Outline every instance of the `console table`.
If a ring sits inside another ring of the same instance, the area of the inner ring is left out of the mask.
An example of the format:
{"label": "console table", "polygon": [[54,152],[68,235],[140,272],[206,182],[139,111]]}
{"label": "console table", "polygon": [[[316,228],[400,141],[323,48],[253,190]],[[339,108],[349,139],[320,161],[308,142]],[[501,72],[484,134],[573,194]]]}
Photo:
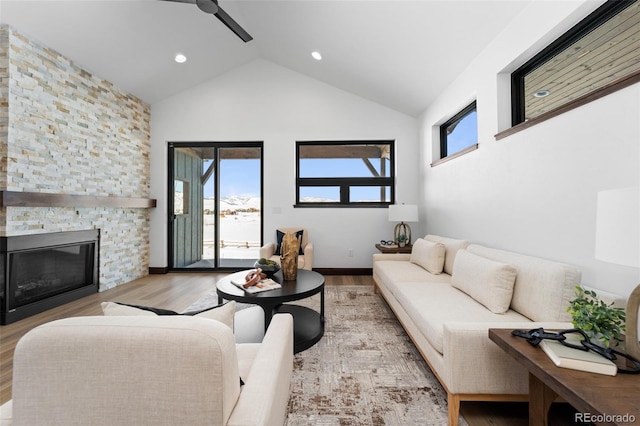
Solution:
{"label": "console table", "polygon": [[640,421],[640,375],[619,374],[615,377],[557,367],[548,357],[542,349],[531,345],[524,339],[512,336],[510,329],[489,329],[489,338],[529,371],[529,425],[548,425],[548,411],[552,402],[559,396],[574,407],[582,418],[576,420],[587,420],[599,424],[613,425],[618,424],[635,424]]}

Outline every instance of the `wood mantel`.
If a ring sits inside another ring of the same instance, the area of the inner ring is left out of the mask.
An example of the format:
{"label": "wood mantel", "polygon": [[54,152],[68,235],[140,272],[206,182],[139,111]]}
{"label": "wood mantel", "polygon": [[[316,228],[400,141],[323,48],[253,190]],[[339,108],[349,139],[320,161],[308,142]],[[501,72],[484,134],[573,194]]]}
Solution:
{"label": "wood mantel", "polygon": [[0,191],[0,206],[5,207],[99,207],[122,208],[155,208],[157,203],[156,199],[126,197],[108,196],[84,195],[30,192],[7,191]]}

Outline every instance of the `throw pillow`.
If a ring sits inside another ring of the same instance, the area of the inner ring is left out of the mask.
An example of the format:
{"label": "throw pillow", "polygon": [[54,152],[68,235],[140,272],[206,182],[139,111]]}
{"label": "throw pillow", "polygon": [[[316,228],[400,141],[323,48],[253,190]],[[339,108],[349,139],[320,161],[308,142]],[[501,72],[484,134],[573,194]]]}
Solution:
{"label": "throw pillow", "polygon": [[422,267],[432,274],[441,274],[443,270],[445,258],[445,246],[441,243],[435,243],[421,238],[413,243],[410,259],[410,261]]}
{"label": "throw pillow", "polygon": [[101,304],[103,315],[108,316],[157,316],[158,314],[148,309],[141,309],[139,306],[123,304],[118,302],[102,302]]}
{"label": "throw pillow", "polygon": [[[276,231],[277,237],[277,242],[276,249],[274,254],[277,255],[282,255],[281,251],[282,241],[285,234],[285,233],[279,230]],[[303,230],[299,230],[295,232],[298,239],[300,243],[299,251],[299,255],[303,255],[304,254],[303,249],[301,242],[302,242]]]}
{"label": "throw pillow", "polygon": [[229,301],[229,302],[209,308],[197,311],[187,312],[180,314],[170,310],[136,305],[132,305],[118,302],[104,302],[101,304],[104,316],[145,316],[168,315],[180,315],[193,316],[211,319],[219,321],[231,328],[232,331],[235,311],[235,301]]}
{"label": "throw pillow", "polygon": [[445,245],[445,261],[443,271],[451,276],[453,272],[453,268],[455,261],[456,254],[458,250],[465,249],[469,244],[469,242],[465,240],[456,239],[434,235],[428,234],[423,238],[429,241],[441,243]]}
{"label": "throw pillow", "polygon": [[501,314],[508,310],[511,302],[517,271],[513,266],[485,258],[471,253],[466,250],[459,250],[454,264],[451,285],[466,293],[494,313]]}

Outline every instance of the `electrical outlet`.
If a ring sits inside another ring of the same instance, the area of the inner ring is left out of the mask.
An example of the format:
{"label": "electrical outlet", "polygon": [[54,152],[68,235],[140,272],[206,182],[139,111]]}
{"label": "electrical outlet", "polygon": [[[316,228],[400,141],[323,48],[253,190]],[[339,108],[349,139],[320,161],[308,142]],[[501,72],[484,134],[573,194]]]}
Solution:
{"label": "electrical outlet", "polygon": [[348,257],[353,257],[354,253],[354,252],[353,248],[349,248],[348,251]]}

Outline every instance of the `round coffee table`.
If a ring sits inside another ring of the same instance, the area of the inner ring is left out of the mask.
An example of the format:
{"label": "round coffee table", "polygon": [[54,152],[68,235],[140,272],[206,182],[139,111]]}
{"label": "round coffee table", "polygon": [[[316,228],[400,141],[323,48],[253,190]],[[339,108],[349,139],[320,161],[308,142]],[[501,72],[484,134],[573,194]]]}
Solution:
{"label": "round coffee table", "polygon": [[[261,306],[264,312],[265,322],[265,332],[269,325],[272,317],[276,313],[291,313],[294,318],[294,354],[310,348],[321,339],[324,333],[324,276],[314,271],[299,269],[296,280],[288,281],[283,280],[282,271],[277,272],[271,278],[280,284],[282,288],[251,294],[231,283],[232,280],[243,282],[248,271],[246,270],[231,274],[219,280],[216,286],[219,303],[223,300],[232,300],[243,303],[255,304]],[[321,294],[320,312],[306,307],[283,303],[304,299],[319,293]]]}

